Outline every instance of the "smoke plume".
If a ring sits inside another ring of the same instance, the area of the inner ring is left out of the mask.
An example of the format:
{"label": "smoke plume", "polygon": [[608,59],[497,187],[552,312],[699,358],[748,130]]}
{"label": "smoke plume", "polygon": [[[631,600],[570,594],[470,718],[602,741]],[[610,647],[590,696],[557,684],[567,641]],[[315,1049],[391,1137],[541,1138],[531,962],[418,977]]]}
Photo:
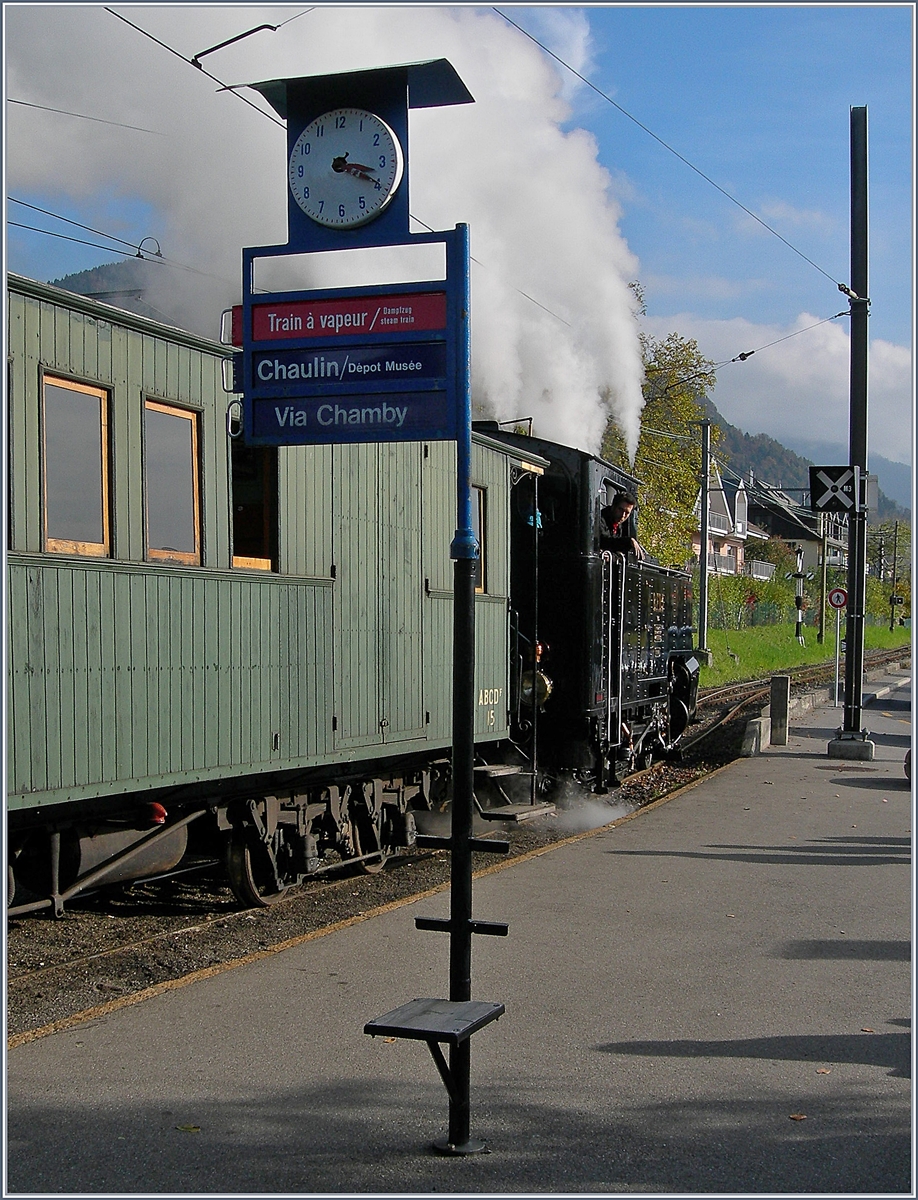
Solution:
{"label": "smoke plume", "polygon": [[[570,125],[576,91],[557,65],[489,9],[320,7],[302,15],[283,7],[129,7],[123,15],[187,58],[257,25],[286,23],[275,32],[264,30],[204,58],[205,67],[223,80],[235,84],[446,57],[454,64],[476,104],[411,112],[411,212],[435,230],[470,224],[473,259],[473,391],[477,406],[501,421],[532,415],[537,434],[596,452],[611,410],[634,451],[638,435],[642,372],[637,322],[628,285],[639,267],[618,229],[620,208],[591,134]],[[64,197],[77,204],[86,224],[105,218],[107,230],[132,240],[154,235],[167,261],[151,260],[149,302],[187,327],[215,337],[220,311],[238,300],[242,247],[286,242],[285,131],[204,75],[99,6],[26,4],[6,11],[7,92],[10,97],[157,131],[146,133],[21,107],[8,117],[7,166],[9,192],[53,206]],[[555,45],[583,61],[589,51],[588,28],[582,14],[555,9],[547,32]],[[134,212],[142,204],[149,228],[114,228],[114,213]]]}

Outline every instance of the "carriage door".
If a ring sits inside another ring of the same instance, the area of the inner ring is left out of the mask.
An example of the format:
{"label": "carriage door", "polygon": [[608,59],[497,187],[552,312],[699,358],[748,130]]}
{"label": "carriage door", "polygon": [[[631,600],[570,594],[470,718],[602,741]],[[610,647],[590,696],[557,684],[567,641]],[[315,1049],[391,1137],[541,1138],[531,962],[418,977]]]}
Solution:
{"label": "carriage door", "polygon": [[379,449],[380,471],[380,597],[381,717],[384,742],[396,742],[422,737],[426,735],[422,646],[422,617],[423,583],[421,555],[421,479],[422,447],[418,442],[380,444]]}
{"label": "carriage door", "polygon": [[335,447],[333,455],[334,569],[334,743],[336,749],[376,745],[381,741],[380,720],[380,671],[378,630],[379,544],[379,480],[378,447],[374,444]]}
{"label": "carriage door", "polygon": [[366,747],[424,736],[421,659],[420,475],[418,446],[370,443],[336,448],[334,469],[335,647],[335,749]]}

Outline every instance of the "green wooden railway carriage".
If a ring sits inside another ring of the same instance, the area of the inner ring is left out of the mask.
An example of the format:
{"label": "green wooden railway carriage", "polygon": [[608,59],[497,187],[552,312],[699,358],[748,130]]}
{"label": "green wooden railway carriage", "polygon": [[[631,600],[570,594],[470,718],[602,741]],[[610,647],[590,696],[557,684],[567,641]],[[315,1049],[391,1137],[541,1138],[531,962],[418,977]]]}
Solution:
{"label": "green wooden railway carriage", "polygon": [[[7,719],[8,840],[13,911],[50,906],[59,913],[68,899],[89,886],[171,871],[222,844],[235,892],[248,903],[266,903],[328,861],[352,858],[378,869],[388,852],[413,841],[413,810],[440,802],[451,732],[452,581],[449,548],[455,525],[455,445],[439,442],[255,449],[229,437],[222,367],[228,348],[188,333],[22,277],[8,276],[8,394]],[[476,434],[473,451],[474,505],[483,550],[476,606],[477,741],[499,741],[508,737],[508,625],[510,496],[513,478],[541,467],[512,446]]]}

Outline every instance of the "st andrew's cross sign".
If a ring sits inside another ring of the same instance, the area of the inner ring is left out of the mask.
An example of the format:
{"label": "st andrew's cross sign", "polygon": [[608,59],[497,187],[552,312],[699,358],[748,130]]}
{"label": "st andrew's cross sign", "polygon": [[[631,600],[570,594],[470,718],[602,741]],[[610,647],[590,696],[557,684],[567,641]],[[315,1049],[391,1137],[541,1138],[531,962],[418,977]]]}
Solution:
{"label": "st andrew's cross sign", "polygon": [[858,466],[811,466],[809,470],[810,484],[811,509],[823,512],[853,513],[860,510],[859,495],[860,472]]}

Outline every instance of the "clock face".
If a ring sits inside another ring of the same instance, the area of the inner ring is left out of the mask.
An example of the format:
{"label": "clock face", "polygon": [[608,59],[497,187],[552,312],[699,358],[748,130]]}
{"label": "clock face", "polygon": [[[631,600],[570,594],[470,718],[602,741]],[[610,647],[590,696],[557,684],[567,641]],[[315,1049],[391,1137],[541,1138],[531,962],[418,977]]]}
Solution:
{"label": "clock face", "polygon": [[390,202],[401,181],[404,163],[401,147],[395,134],[381,118],[367,111],[355,108],[337,108],[314,119],[299,135],[290,154],[288,176],[291,193],[304,213],[318,224],[333,228],[356,228],[379,216]]}

